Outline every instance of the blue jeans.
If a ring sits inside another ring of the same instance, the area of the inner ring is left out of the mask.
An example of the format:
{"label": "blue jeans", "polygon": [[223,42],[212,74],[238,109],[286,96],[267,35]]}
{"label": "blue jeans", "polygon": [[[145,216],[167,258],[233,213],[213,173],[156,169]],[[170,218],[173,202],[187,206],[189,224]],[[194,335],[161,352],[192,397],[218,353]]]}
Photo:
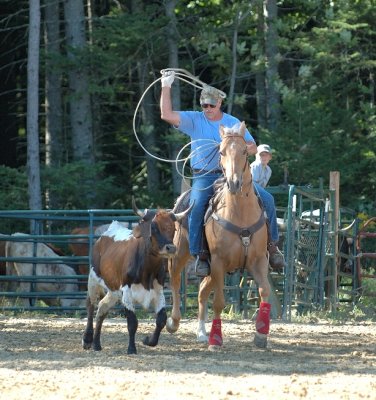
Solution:
{"label": "blue jeans", "polygon": [[[213,182],[222,175],[214,174],[200,175],[198,174],[194,176],[190,198],[190,205],[195,200],[195,204],[191,211],[188,219],[189,229],[189,246],[191,255],[198,255],[202,249],[202,237],[204,217],[207,206],[210,199],[213,194]],[[274,200],[273,196],[258,184],[254,183],[256,190],[259,194],[265,209],[269,223],[269,227],[272,241],[277,242],[279,237]]]}

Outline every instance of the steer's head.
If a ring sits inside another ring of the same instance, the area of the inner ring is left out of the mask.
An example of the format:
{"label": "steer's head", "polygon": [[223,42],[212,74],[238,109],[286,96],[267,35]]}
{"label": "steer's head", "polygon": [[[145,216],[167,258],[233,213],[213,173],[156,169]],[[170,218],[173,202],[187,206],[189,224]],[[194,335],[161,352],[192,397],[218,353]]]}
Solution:
{"label": "steer's head", "polygon": [[175,222],[180,221],[189,213],[192,207],[189,208],[181,213],[175,213],[171,211],[160,209],[156,211],[148,210],[141,212],[136,206],[134,199],[132,199],[132,206],[135,213],[141,217],[140,224],[133,229],[133,234],[136,238],[139,237],[150,240],[151,248],[151,253],[165,258],[169,258],[176,255],[176,247],[173,243],[175,228]]}

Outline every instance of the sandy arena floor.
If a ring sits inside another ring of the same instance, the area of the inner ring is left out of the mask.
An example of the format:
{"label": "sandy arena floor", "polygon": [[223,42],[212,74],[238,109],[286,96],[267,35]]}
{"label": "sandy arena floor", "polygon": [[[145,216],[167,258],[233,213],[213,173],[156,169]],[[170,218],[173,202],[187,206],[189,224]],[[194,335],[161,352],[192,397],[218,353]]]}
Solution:
{"label": "sandy arena floor", "polygon": [[376,323],[365,323],[338,325],[331,325],[324,321],[313,324],[304,324],[272,322],[268,351],[254,348],[253,341],[254,326],[252,322],[243,320],[223,320],[224,344],[222,351],[212,352],[195,340],[196,320],[183,320],[179,331],[172,335],[163,330],[158,348],[148,348],[141,343],[143,337],[152,331],[154,322],[140,320],[137,337],[138,355],[127,356],[126,352],[128,339],[125,321],[119,318],[105,320],[102,333],[102,352],[84,351],[81,346],[81,336],[85,326],[85,319],[52,317],[24,318],[0,316],[0,391],[2,399],[15,400],[91,399],[132,400],[151,399],[232,399],[236,400],[271,399],[376,399]]}

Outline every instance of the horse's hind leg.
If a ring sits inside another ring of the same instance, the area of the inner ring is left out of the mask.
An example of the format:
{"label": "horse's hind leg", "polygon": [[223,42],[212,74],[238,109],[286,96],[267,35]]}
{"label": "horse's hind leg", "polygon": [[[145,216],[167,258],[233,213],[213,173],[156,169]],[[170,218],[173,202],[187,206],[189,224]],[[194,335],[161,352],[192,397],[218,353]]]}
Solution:
{"label": "horse's hind leg", "polygon": [[[178,330],[181,318],[180,305],[180,301],[181,273],[185,265],[189,258],[189,253],[187,249],[186,254],[179,254],[174,258],[168,260],[168,266],[170,278],[170,284],[172,296],[172,307],[171,316],[167,319],[166,328],[169,333],[174,333]],[[182,251],[181,247],[179,251]]]}
{"label": "horse's hind leg", "polygon": [[199,308],[198,319],[197,337],[197,341],[203,343],[207,343],[209,339],[205,328],[205,324],[207,317],[207,308],[208,298],[211,292],[212,288],[212,281],[210,276],[206,276],[202,281],[200,285],[198,297]]}

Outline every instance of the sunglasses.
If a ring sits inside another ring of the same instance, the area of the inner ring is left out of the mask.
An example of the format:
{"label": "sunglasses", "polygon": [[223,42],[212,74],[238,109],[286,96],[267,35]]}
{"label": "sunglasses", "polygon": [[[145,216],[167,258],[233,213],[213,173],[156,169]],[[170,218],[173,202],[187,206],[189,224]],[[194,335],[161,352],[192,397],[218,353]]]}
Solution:
{"label": "sunglasses", "polygon": [[216,106],[217,105],[207,104],[201,104],[201,107],[205,109],[209,107],[211,108],[215,108]]}

